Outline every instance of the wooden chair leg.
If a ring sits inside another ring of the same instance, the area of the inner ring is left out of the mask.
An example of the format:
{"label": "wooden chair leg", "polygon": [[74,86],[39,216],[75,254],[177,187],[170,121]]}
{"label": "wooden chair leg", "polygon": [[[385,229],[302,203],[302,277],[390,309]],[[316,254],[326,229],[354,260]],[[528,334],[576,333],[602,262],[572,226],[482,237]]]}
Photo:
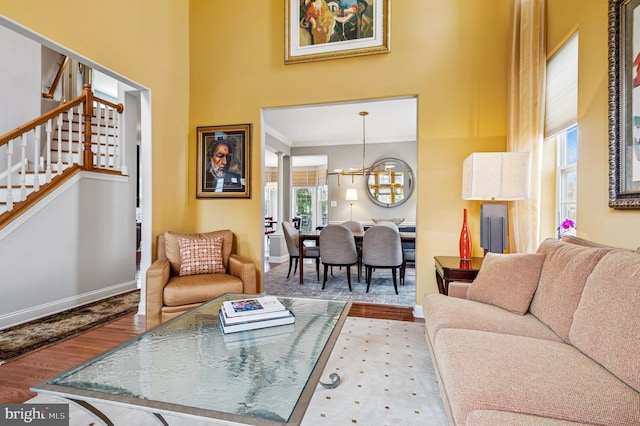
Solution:
{"label": "wooden chair leg", "polygon": [[348,284],[349,290],[352,291],[351,282],[351,266],[346,266],[347,270],[347,274]]}

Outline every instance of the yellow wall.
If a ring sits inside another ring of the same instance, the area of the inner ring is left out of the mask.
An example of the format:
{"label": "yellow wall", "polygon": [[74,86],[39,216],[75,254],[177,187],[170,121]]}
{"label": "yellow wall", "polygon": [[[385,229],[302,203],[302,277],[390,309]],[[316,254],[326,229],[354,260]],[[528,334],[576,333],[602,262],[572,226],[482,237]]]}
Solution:
{"label": "yellow wall", "polygon": [[[252,162],[252,198],[248,200],[196,200],[192,194],[187,202],[193,209],[197,229],[230,227],[238,233],[241,253],[259,260],[261,253],[262,227],[261,171],[262,157],[261,108],[410,95],[418,95],[418,256],[418,302],[425,291],[436,291],[433,266],[433,255],[457,255],[463,208],[469,207],[476,252],[479,253],[477,217],[479,203],[461,201],[461,165],[467,154],[479,150],[504,150],[506,134],[506,81],[510,0],[474,1],[461,0],[445,1],[404,0],[392,2],[391,21],[391,52],[387,54],[288,65],[284,65],[284,1],[255,2],[240,11],[236,2],[192,0],[190,4],[191,74],[189,153],[191,164],[195,164],[195,126],[243,123],[253,123],[254,135]],[[195,187],[195,168],[190,167],[189,187]]]}
{"label": "yellow wall", "polygon": [[608,73],[607,33],[608,29],[608,2],[604,0],[547,0],[547,50],[552,53],[572,34],[578,29],[579,35],[578,117],[579,158],[578,167],[578,202],[577,235],[601,243],[634,249],[640,245],[638,229],[640,225],[640,212],[636,210],[616,210],[608,207]]}

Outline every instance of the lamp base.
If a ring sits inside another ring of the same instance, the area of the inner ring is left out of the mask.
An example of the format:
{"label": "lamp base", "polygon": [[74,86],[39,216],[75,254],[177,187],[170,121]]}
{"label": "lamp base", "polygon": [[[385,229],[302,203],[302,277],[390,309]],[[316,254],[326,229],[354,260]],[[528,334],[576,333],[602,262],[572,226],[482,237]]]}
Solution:
{"label": "lamp base", "polygon": [[508,206],[506,202],[489,202],[481,204],[480,215],[480,244],[486,251],[496,253],[504,253],[508,246],[507,219]]}

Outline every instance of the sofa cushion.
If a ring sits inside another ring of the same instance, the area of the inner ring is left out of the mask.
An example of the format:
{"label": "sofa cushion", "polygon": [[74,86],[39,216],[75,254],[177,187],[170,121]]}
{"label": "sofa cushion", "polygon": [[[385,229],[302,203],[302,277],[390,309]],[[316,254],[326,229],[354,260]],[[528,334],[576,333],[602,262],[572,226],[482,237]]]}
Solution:
{"label": "sofa cushion", "polygon": [[519,335],[561,342],[561,338],[531,314],[517,315],[496,306],[470,300],[454,298],[438,293],[428,293],[423,299],[423,308],[426,334],[433,345],[440,329],[455,328],[488,331],[507,334]]}
{"label": "sofa cushion", "polygon": [[578,305],[586,280],[597,263],[610,249],[589,247],[565,242],[554,239],[546,239],[538,248],[538,253],[547,253],[540,277],[539,284],[530,306],[529,311],[548,326],[567,342],[569,339],[569,332],[573,319],[573,315]]}
{"label": "sofa cushion", "polygon": [[537,287],[542,267],[546,254],[542,253],[507,254],[487,253],[476,278],[468,289],[467,294],[468,299],[491,304],[522,315],[527,312],[535,291]]}
{"label": "sofa cushion", "polygon": [[163,297],[164,306],[178,306],[206,302],[214,299],[226,293],[243,293],[243,282],[238,278],[228,274],[202,274],[204,275],[175,276],[171,277],[164,288]]}
{"label": "sofa cushion", "polygon": [[606,255],[596,266],[587,281],[570,330],[570,342],[587,355],[602,365],[630,386],[640,392],[640,255],[629,251],[617,250]]}
{"label": "sofa cushion", "polygon": [[179,239],[180,258],[180,267],[179,276],[203,274],[222,273],[226,272],[222,259],[222,247],[223,241],[222,236],[210,239],[204,239],[198,238],[194,239],[182,238]]}
{"label": "sofa cushion", "polygon": [[223,239],[222,255],[225,268],[227,268],[229,259],[233,246],[233,233],[229,230],[221,230],[204,233],[195,233],[165,232],[164,236],[165,254],[171,265],[171,271],[172,275],[179,275],[181,262],[180,261],[180,256],[179,239],[182,238],[192,239],[201,238],[210,238],[222,237]]}
{"label": "sofa cushion", "polygon": [[640,423],[640,394],[632,389],[601,366],[572,346],[564,343],[526,337],[472,330],[444,329],[439,332],[433,349],[442,382],[455,424],[465,425],[470,414],[478,410],[489,410],[504,411],[588,424],[609,425],[635,425]]}

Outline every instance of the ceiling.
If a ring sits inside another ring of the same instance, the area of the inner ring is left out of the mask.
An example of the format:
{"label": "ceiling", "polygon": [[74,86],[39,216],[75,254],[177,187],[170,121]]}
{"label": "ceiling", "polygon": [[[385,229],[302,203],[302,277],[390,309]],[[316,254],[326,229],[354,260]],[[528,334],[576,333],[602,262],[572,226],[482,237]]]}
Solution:
{"label": "ceiling", "polygon": [[[365,143],[384,143],[417,141],[417,97],[403,97],[400,98],[377,99],[365,101],[311,105],[279,108],[268,108],[263,110],[265,132],[291,147],[328,146],[334,145],[361,144],[363,139],[363,120],[359,113],[366,110],[369,114],[365,118]],[[315,166],[327,163],[326,156],[295,156],[291,158],[294,167]],[[277,156],[268,146],[265,155],[265,167],[277,167]]]}

